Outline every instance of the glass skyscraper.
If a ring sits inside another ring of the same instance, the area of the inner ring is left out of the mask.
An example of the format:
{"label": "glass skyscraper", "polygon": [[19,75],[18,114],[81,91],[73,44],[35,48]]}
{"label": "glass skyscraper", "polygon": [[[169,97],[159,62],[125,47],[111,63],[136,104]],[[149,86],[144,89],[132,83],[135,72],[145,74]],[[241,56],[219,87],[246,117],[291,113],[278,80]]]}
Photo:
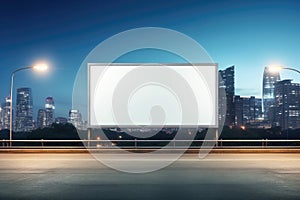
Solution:
{"label": "glass skyscraper", "polygon": [[287,79],[287,80],[278,81],[275,85],[275,92],[274,90],[275,95],[274,114],[274,119],[273,125],[280,126],[283,130],[291,128],[300,128],[300,84],[298,83],[292,83],[291,80]]}
{"label": "glass skyscraper", "polygon": [[31,131],[33,128],[33,104],[31,88],[18,88],[17,90],[16,109],[16,121],[15,130],[18,131]]}
{"label": "glass skyscraper", "polygon": [[46,126],[48,127],[52,125],[54,122],[55,124],[55,119],[54,110],[55,112],[54,98],[52,97],[47,97],[45,101],[45,105],[46,117]]}
{"label": "glass skyscraper", "polygon": [[41,129],[46,127],[46,111],[44,109],[40,109],[39,108],[37,117],[37,121],[36,125],[37,123],[37,128],[40,128]]}
{"label": "glass skyscraper", "polygon": [[0,128],[3,129],[9,129],[10,127],[10,97],[7,97],[3,103],[1,105],[1,112],[0,116],[1,126]]}
{"label": "glass skyscraper", "polygon": [[265,67],[263,75],[263,92],[262,96],[263,100],[263,106],[264,120],[268,122],[268,123],[274,119],[270,119],[271,117],[269,110],[272,105],[274,105],[275,101],[274,90],[275,86],[274,84],[278,81],[280,80],[280,76],[279,72],[270,72],[268,69],[268,67]]}
{"label": "glass skyscraper", "polygon": [[[219,78],[220,76],[219,85],[219,91],[221,87],[222,88],[225,88],[226,98],[226,113],[224,125],[231,126],[235,124],[235,120],[234,101],[235,90],[234,71],[234,66],[230,66],[232,67],[229,67],[224,70],[219,70]],[[219,98],[219,109],[222,109],[224,100],[221,100],[221,102]]]}

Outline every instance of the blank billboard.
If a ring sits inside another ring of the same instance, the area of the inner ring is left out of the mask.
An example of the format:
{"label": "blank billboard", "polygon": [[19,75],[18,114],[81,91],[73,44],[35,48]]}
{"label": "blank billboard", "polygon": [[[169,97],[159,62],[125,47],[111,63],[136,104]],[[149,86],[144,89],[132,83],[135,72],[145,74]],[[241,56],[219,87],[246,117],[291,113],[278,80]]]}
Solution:
{"label": "blank billboard", "polygon": [[207,64],[195,63],[191,64],[185,63],[168,64],[162,63],[156,64],[146,63],[88,63],[88,121],[89,127],[111,127],[160,126],[181,126],[218,127],[217,107],[218,91],[218,68],[217,64]]}

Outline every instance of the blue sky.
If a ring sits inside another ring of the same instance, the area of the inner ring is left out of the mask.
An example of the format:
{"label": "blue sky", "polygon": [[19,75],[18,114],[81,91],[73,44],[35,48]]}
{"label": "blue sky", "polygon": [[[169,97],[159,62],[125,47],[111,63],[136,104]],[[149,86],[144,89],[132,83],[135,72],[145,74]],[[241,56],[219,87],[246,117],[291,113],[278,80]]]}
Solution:
{"label": "blue sky", "polygon": [[[0,13],[0,98],[2,102],[9,92],[10,74],[16,68],[30,65],[40,60],[45,60],[51,64],[51,71],[47,74],[39,74],[28,71],[19,72],[15,78],[15,87],[31,87],[33,91],[35,115],[38,109],[44,107],[44,99],[48,96],[54,96],[56,105],[56,116],[66,116],[72,105],[72,90],[75,77],[82,61],[93,48],[102,41],[115,34],[128,29],[148,26],[170,28],[181,32],[193,38],[201,44],[222,69],[232,65],[236,66],[236,94],[261,96],[262,75],[264,66],[271,64],[280,64],[291,67],[299,68],[300,58],[299,54],[300,38],[300,1],[279,1],[256,0],[248,1],[216,1],[212,0],[202,1],[115,1],[31,1],[1,0]],[[300,83],[299,75],[287,72],[281,72],[282,78],[291,78]]]}

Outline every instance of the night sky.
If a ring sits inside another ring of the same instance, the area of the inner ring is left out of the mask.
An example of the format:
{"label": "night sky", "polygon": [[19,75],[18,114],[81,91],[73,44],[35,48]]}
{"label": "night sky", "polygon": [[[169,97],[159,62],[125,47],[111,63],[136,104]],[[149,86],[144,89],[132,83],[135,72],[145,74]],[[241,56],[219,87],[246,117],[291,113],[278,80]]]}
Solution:
{"label": "night sky", "polygon": [[[140,1],[59,1],[1,0],[0,5],[0,96],[1,103],[9,93],[10,75],[14,69],[31,65],[38,61],[47,61],[51,67],[51,71],[45,75],[30,71],[23,71],[18,73],[15,78],[15,87],[32,87],[35,115],[38,109],[44,107],[44,99],[48,96],[54,96],[56,107],[56,116],[67,116],[69,110],[72,106],[72,90],[76,74],[83,60],[92,49],[102,41],[113,35],[125,30],[140,27],[162,27],[177,30],[193,38],[203,46],[214,60],[223,69],[231,65],[236,65],[236,93],[242,95],[250,95],[261,96],[262,75],[264,66],[271,64],[279,64],[299,69],[300,63],[299,49],[300,43],[300,1],[269,1],[265,0],[255,1],[214,1],[210,0],[204,1],[199,0],[195,1]],[[300,78],[298,74],[287,72],[281,72],[283,78],[291,78],[300,83]],[[140,57],[139,62],[144,62]]]}

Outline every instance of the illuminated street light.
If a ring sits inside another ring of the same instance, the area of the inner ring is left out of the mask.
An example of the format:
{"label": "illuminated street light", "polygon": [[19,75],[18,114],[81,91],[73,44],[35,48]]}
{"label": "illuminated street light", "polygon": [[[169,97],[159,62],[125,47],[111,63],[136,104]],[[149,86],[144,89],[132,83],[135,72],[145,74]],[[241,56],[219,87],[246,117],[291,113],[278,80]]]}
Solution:
{"label": "illuminated street light", "polygon": [[273,72],[278,72],[284,69],[294,71],[300,73],[300,71],[296,69],[287,67],[279,66],[268,66],[268,69],[269,71],[275,73]]}
{"label": "illuminated street light", "polygon": [[43,64],[38,64],[31,67],[32,68],[37,71],[45,71],[49,68],[48,67],[46,64],[42,63]]}
{"label": "illuminated street light", "polygon": [[23,70],[32,69],[38,71],[45,71],[49,68],[48,67],[47,65],[43,63],[44,64],[32,65],[34,66],[25,67],[17,69],[16,70],[12,72],[11,77],[10,94],[10,146],[12,146],[12,142],[13,126],[13,118],[12,120],[13,113],[12,109],[13,105],[13,85],[15,73]]}
{"label": "illuminated street light", "polygon": [[270,66],[267,67],[269,72],[273,73],[281,71],[283,67],[281,66],[272,66],[274,65]]}

